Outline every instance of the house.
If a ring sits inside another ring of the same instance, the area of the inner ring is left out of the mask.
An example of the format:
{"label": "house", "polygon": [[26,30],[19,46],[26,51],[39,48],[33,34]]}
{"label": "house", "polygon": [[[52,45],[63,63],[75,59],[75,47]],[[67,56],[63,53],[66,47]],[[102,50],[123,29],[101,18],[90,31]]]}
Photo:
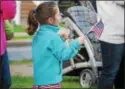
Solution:
{"label": "house", "polygon": [[27,26],[27,19],[29,11],[35,8],[36,7],[34,3],[33,4],[32,0],[22,0],[20,1],[16,1],[17,3],[17,11],[16,15],[14,19],[15,24],[22,25],[23,26]]}
{"label": "house", "polygon": [[27,22],[27,19],[29,11],[35,8],[36,7],[34,3],[33,4],[32,0],[25,0],[21,1],[21,18],[20,16],[21,20],[21,25],[22,25],[26,26]]}

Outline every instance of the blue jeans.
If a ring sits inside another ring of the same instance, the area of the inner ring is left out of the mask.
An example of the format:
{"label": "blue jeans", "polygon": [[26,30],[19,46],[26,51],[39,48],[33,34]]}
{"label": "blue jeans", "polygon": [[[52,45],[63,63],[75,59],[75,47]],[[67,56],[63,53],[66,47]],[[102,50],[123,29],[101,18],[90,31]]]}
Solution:
{"label": "blue jeans", "polygon": [[[118,75],[119,68],[124,55],[124,48],[125,44],[114,44],[108,43],[101,41],[100,40],[101,45],[102,55],[102,64],[103,62],[101,77],[100,75],[99,82],[97,88],[98,89],[113,89],[114,81],[116,78],[117,73]],[[124,63],[123,64],[124,66]]]}
{"label": "blue jeans", "polygon": [[0,87],[2,87],[2,81],[3,83],[2,78],[3,65],[3,56],[4,55],[0,56]]}
{"label": "blue jeans", "polygon": [[0,70],[0,74],[1,78],[0,81],[1,85],[0,83],[0,89],[9,89],[11,84],[11,80],[10,71],[9,64],[8,55],[7,51],[3,54],[5,55],[2,55],[0,60],[2,60],[2,63],[0,64],[2,64],[0,68],[1,72]]}
{"label": "blue jeans", "polygon": [[125,89],[125,83],[124,80],[125,82],[124,78],[125,78],[124,76],[125,72],[124,74],[125,66],[124,67],[125,59],[125,54],[123,58],[123,59],[120,65],[120,68],[115,80],[114,84],[116,89]]}

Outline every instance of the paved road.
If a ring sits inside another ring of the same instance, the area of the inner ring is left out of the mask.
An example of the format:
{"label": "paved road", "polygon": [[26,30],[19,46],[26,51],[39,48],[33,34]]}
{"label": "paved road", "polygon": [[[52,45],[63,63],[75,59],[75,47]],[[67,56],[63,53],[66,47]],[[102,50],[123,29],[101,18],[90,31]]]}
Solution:
{"label": "paved road", "polygon": [[14,60],[28,59],[31,59],[32,57],[31,53],[32,55],[31,51],[31,46],[19,46],[21,47],[17,46],[19,47],[8,47],[7,51],[8,50],[9,59]]}

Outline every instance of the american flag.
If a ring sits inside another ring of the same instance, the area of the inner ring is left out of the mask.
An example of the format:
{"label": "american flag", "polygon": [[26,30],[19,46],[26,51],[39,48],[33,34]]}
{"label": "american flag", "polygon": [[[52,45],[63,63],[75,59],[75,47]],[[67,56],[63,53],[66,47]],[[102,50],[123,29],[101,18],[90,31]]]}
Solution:
{"label": "american flag", "polygon": [[90,32],[92,32],[92,31],[96,33],[96,34],[99,39],[104,29],[104,25],[101,19],[100,21],[95,24],[91,29]]}

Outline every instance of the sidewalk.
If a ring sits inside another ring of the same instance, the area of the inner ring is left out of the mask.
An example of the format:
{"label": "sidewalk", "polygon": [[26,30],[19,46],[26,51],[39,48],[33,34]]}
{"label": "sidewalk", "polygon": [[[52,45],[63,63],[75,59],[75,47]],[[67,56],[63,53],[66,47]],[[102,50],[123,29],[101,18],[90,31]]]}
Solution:
{"label": "sidewalk", "polygon": [[12,76],[18,76],[16,75],[21,76],[33,76],[33,67],[32,63],[28,64],[10,64],[10,71]]}
{"label": "sidewalk", "polygon": [[14,36],[27,36],[29,35],[25,32],[16,32],[15,31]]}

